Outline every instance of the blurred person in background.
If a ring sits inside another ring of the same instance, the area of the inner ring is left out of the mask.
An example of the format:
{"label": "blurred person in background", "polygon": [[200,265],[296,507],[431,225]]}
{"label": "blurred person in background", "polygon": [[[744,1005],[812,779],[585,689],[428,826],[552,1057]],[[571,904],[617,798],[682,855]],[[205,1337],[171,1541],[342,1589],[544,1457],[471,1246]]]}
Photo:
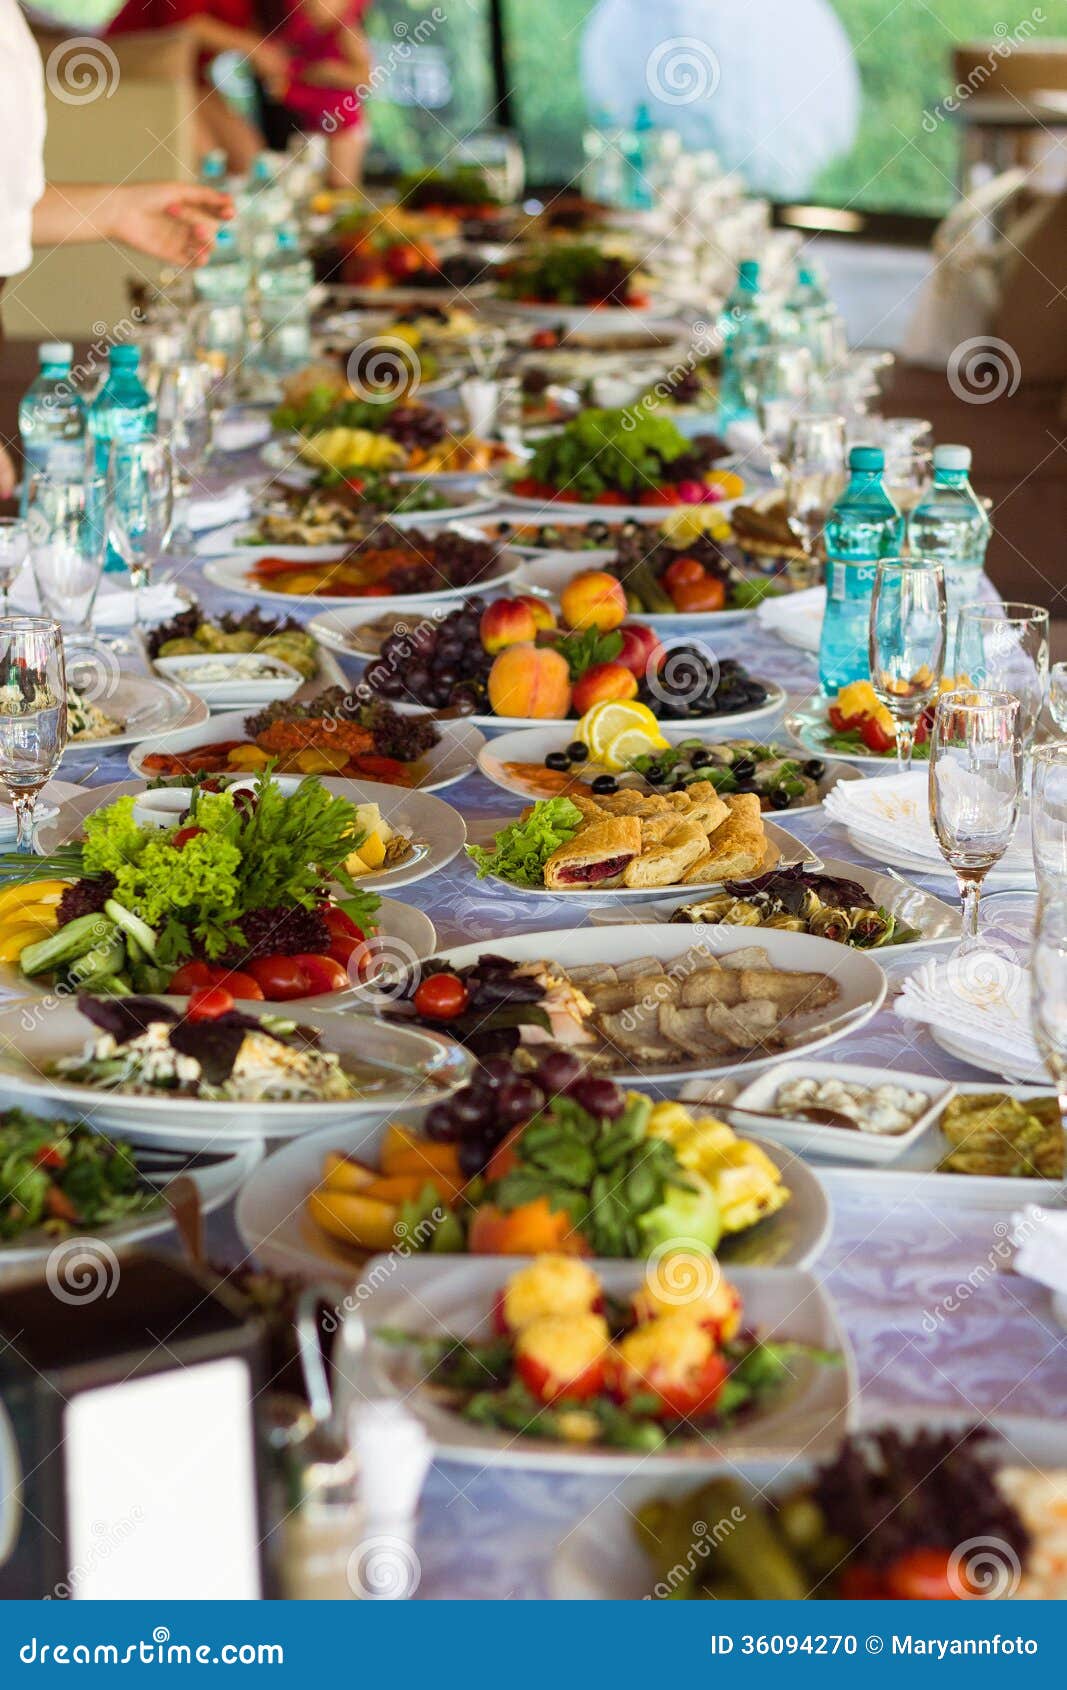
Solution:
{"label": "blurred person in background", "polygon": [[272,96],[282,96],[290,74],[290,56],[281,38],[259,26],[255,0],[128,0],[105,30],[106,37],[183,27],[191,33],[197,46],[198,99],[194,112],[198,156],[220,147],[226,153],[229,169],[237,175],[246,172],[265,143],[262,133],[228,101],[210,79],[207,71],[214,56],[233,51],[246,60],[261,86]]}
{"label": "blurred person in background", "polygon": [[362,107],[372,66],[368,42],[361,26],[368,0],[290,0],[277,36],[289,55],[289,79],[279,98],[301,131],[318,131],[326,134],[331,187],[358,187],[361,181],[368,136]]}
{"label": "blurred person in background", "polygon": [[[43,70],[39,50],[16,0],[0,0],[0,286],[31,264],[33,247],[99,241],[121,242],[169,264],[198,266],[206,261],[220,221],[234,215],[229,196],[194,184],[175,182],[104,184],[45,184],[43,156],[46,123]],[[16,479],[13,462],[0,444],[0,498],[11,497]]]}

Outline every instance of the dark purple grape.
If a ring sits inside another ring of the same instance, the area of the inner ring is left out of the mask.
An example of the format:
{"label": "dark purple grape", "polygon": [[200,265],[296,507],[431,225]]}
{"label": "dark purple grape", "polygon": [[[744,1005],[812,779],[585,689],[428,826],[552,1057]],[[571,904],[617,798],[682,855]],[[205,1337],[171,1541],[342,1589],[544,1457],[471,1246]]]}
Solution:
{"label": "dark purple grape", "polygon": [[529,1120],[544,1104],[544,1095],[539,1086],[529,1080],[517,1076],[500,1087],[496,1101],[497,1118],[506,1125],[513,1125]]}
{"label": "dark purple grape", "polygon": [[496,1088],[511,1080],[514,1076],[514,1069],[510,1060],[503,1056],[497,1056],[489,1059],[482,1067],[479,1078],[483,1078],[491,1087]]}
{"label": "dark purple grape", "polygon": [[451,1142],[457,1138],[456,1125],[451,1112],[451,1105],[443,1102],[432,1105],[424,1119],[423,1131],[429,1139],[439,1142]]}
{"label": "dark purple grape", "polygon": [[537,1082],[550,1097],[566,1090],[580,1078],[584,1071],[583,1063],[573,1052],[565,1050],[555,1050],[544,1057],[539,1064],[536,1073]]}
{"label": "dark purple grape", "polygon": [[449,697],[449,705],[460,715],[471,715],[478,712],[479,700],[477,690],[468,683],[461,683],[453,687]]}
{"label": "dark purple grape", "polygon": [[455,1126],[463,1138],[474,1136],[488,1125],[492,1114],[493,1105],[486,1093],[480,1093],[471,1086],[467,1086],[455,1093],[448,1104]]}
{"label": "dark purple grape", "polygon": [[584,1076],[568,1087],[568,1095],[590,1114],[598,1118],[615,1119],[622,1113],[626,1105],[625,1093],[610,1079]]}
{"label": "dark purple grape", "polygon": [[483,1138],[466,1140],[459,1145],[458,1155],[459,1168],[465,1178],[470,1179],[481,1173],[489,1159],[495,1146],[489,1146]]}

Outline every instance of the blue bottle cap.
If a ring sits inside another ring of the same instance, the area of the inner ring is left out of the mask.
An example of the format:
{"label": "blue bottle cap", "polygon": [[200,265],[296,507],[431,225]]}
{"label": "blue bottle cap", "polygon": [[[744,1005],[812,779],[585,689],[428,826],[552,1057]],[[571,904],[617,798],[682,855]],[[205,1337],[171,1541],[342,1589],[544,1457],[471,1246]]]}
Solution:
{"label": "blue bottle cap", "polygon": [[738,278],[738,284],[744,291],[758,291],[760,275],[760,266],[758,261],[750,260],[744,260],[739,263]]}
{"label": "blue bottle cap", "polygon": [[884,452],[881,447],[868,445],[856,445],[849,451],[849,467],[852,472],[881,473],[884,468]]}
{"label": "blue bottle cap", "polygon": [[122,344],[110,348],[109,359],[110,363],[113,367],[128,370],[136,370],[138,366],[140,357],[140,349],[136,345]]}

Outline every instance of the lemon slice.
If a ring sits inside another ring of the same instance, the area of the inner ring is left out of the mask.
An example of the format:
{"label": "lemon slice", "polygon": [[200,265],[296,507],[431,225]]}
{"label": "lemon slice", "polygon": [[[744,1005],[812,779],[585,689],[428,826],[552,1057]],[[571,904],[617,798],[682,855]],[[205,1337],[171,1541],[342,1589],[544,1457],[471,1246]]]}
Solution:
{"label": "lemon slice", "polygon": [[594,755],[600,756],[606,747],[625,730],[637,728],[647,733],[659,733],[658,723],[652,712],[646,705],[631,701],[606,701],[592,707],[578,722],[577,736],[587,744]]}
{"label": "lemon slice", "polygon": [[669,748],[669,742],[660,733],[649,733],[643,728],[634,726],[626,729],[609,743],[599,754],[600,761],[610,772],[620,772],[636,757]]}

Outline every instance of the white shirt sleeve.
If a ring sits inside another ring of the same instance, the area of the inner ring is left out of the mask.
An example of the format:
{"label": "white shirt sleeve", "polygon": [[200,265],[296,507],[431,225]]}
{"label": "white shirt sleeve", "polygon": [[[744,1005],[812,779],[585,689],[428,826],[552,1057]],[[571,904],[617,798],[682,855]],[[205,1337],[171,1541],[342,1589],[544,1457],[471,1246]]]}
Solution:
{"label": "white shirt sleeve", "polygon": [[32,213],[45,188],[43,154],[46,122],[43,72],[39,50],[16,0],[0,0],[0,278],[10,277],[25,269],[32,261]]}

